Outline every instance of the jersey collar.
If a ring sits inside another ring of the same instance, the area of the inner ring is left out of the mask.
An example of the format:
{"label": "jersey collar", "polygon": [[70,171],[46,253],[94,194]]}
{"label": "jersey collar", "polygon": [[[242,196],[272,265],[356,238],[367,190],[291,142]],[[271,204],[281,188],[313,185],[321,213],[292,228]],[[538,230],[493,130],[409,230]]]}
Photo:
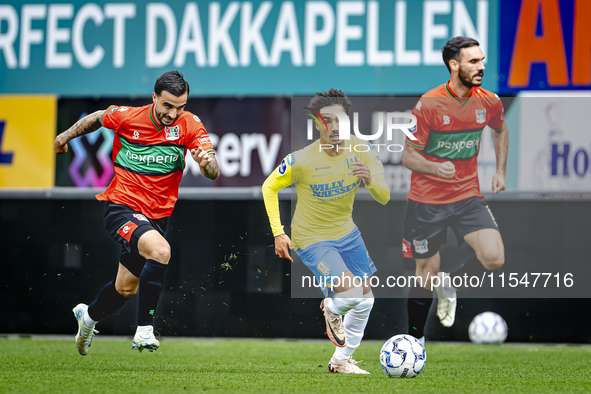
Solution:
{"label": "jersey collar", "polygon": [[156,128],[157,131],[161,131],[164,127],[164,126],[159,124],[154,118],[153,113],[154,108],[154,104],[152,104],[151,106],[150,104],[149,113],[150,119],[152,123]]}
{"label": "jersey collar", "polygon": [[465,98],[461,98],[456,94],[454,93],[449,85],[449,79],[445,85],[447,91],[449,95],[453,98],[459,103],[462,105],[460,106],[465,106],[468,102],[472,96],[473,92],[473,88],[470,89],[470,91],[469,95]]}

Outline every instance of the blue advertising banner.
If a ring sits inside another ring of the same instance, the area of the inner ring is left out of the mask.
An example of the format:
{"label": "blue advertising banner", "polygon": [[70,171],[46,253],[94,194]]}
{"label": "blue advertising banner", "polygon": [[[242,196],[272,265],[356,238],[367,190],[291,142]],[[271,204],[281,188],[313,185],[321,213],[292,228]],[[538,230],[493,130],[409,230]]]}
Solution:
{"label": "blue advertising banner", "polygon": [[51,93],[66,97],[124,97],[151,94],[154,81],[164,71],[177,68],[187,76],[193,96],[253,95],[306,95],[331,87],[338,87],[350,94],[382,95],[387,94],[421,94],[447,80],[448,73],[441,58],[440,48],[453,36],[464,35],[478,39],[488,60],[484,88],[497,91],[498,0],[378,1],[244,1],[152,2],[145,0],[118,2],[100,0],[90,3],[77,0],[55,3],[24,3],[20,0],[9,0],[0,5],[0,93]]}
{"label": "blue advertising banner", "polygon": [[500,19],[501,24],[499,50],[500,63],[499,72],[499,92],[503,94],[514,94],[521,90],[591,90],[591,30],[588,25],[591,17],[591,2],[587,0],[502,0],[501,4]]}

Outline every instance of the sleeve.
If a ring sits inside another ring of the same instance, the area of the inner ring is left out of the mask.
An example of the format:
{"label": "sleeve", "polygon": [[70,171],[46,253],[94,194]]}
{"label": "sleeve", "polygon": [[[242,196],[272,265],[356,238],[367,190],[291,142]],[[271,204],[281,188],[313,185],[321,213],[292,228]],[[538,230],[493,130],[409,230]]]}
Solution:
{"label": "sleeve", "polygon": [[417,118],[417,123],[414,127],[409,129],[409,130],[416,139],[417,140],[412,140],[407,136],[405,143],[411,146],[415,149],[420,151],[424,149],[428,139],[429,135],[430,128],[429,115],[429,111],[428,106],[423,102],[427,99],[425,97],[421,97],[421,98],[413,109],[412,114]]}
{"label": "sleeve", "polygon": [[373,198],[378,202],[383,205],[387,204],[390,199],[390,189],[384,177],[383,173],[375,175],[372,174],[372,183],[366,186]]}
{"label": "sleeve", "polygon": [[491,110],[492,116],[488,126],[493,129],[497,129],[500,128],[504,120],[504,108],[500,99],[498,95],[495,94],[495,98],[492,99],[493,101]]}
{"label": "sleeve", "polygon": [[367,165],[370,170],[372,181],[370,184],[365,186],[369,191],[373,198],[381,204],[384,205],[390,200],[390,189],[384,177],[384,169],[380,159],[372,144],[368,142],[370,149],[364,155],[363,162]]}
{"label": "sleeve", "polygon": [[190,132],[188,140],[187,148],[190,150],[195,149],[202,147],[209,154],[215,154],[211,140],[204,126],[199,117],[192,115],[192,119],[188,119],[188,124]]}
{"label": "sleeve", "polygon": [[101,124],[105,127],[117,131],[120,127],[128,118],[130,113],[130,107],[122,106],[120,107],[112,105],[107,108],[100,120]]}
{"label": "sleeve", "polygon": [[281,224],[279,209],[279,202],[277,194],[278,191],[292,184],[292,166],[294,163],[293,156],[290,154],[284,158],[278,167],[271,173],[262,186],[262,193],[266,210],[274,236],[284,234],[283,226]]}

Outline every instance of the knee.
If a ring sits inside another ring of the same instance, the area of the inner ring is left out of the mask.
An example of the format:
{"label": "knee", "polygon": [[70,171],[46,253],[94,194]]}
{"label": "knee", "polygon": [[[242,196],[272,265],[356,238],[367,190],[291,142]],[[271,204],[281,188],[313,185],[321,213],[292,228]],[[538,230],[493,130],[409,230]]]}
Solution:
{"label": "knee", "polygon": [[499,269],[503,266],[505,261],[505,257],[503,248],[496,248],[498,249],[490,250],[483,254],[481,262],[486,269],[494,271]]}
{"label": "knee", "polygon": [[120,286],[116,286],[116,291],[120,294],[126,298],[130,298],[131,297],[137,293],[138,286],[128,285],[118,285]]}
{"label": "knee", "polygon": [[333,289],[338,293],[347,292],[349,298],[358,298],[362,297],[363,291],[362,283],[360,279],[355,277],[353,273],[349,271],[347,271],[333,281]]}
{"label": "knee", "polygon": [[416,276],[420,276],[421,277],[425,280],[429,277],[437,276],[438,271],[439,270],[433,267],[423,267],[421,268],[417,266],[416,272]]}
{"label": "knee", "polygon": [[170,247],[167,243],[166,245],[157,246],[151,250],[148,257],[146,258],[154,260],[162,264],[168,264],[169,261],[171,256],[171,251]]}

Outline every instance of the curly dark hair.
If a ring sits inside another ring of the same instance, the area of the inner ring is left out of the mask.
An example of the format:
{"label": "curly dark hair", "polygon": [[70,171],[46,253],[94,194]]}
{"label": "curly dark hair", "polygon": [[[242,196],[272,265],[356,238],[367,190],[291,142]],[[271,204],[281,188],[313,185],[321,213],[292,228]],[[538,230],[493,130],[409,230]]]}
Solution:
{"label": "curly dark hair", "polygon": [[479,42],[475,39],[466,37],[459,36],[451,39],[441,48],[443,60],[450,73],[451,71],[449,63],[452,59],[458,61],[460,60],[461,49],[474,46],[479,46]]}
{"label": "curly dark hair", "polygon": [[349,109],[352,105],[351,101],[347,97],[342,91],[332,88],[330,90],[322,92],[316,93],[316,97],[312,98],[309,104],[309,108],[319,112],[321,108],[333,105],[341,105],[343,108],[345,113],[348,115]]}
{"label": "curly dark hair", "polygon": [[161,91],[166,91],[177,97],[181,96],[185,93],[189,94],[189,85],[187,81],[186,82],[183,75],[181,72],[174,70],[176,71],[169,71],[162,74],[157,80],[154,87],[154,91],[158,96],[163,92]]}

